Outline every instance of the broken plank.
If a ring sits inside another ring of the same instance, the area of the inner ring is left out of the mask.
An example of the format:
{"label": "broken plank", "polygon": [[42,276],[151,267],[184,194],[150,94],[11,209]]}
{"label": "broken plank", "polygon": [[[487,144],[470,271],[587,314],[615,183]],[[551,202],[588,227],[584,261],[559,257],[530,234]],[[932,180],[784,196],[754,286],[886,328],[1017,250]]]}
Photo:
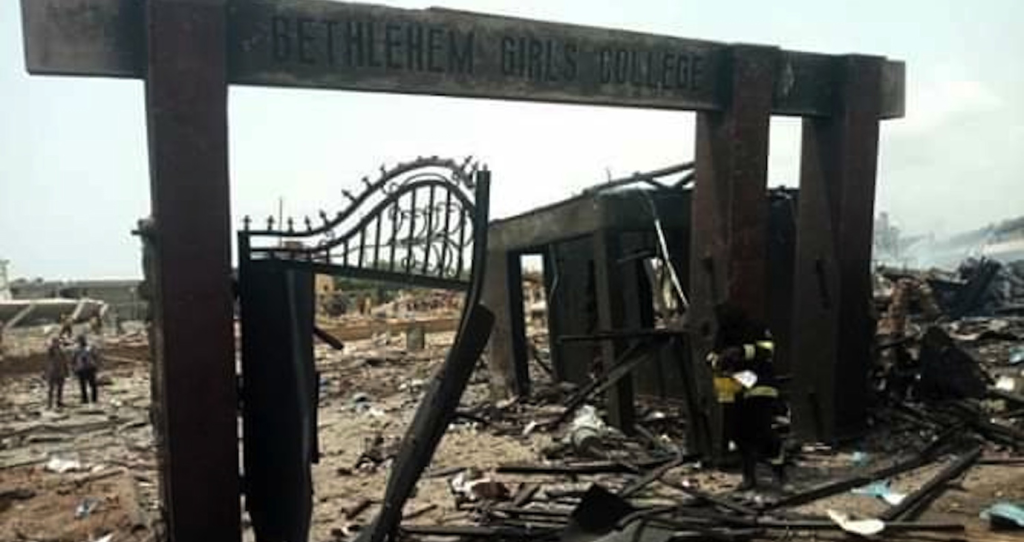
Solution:
{"label": "broken plank", "polygon": [[655,481],[659,480],[670,470],[679,466],[684,462],[681,456],[669,462],[653,469],[631,483],[619,492],[619,496],[625,498],[629,497],[637,493]]}

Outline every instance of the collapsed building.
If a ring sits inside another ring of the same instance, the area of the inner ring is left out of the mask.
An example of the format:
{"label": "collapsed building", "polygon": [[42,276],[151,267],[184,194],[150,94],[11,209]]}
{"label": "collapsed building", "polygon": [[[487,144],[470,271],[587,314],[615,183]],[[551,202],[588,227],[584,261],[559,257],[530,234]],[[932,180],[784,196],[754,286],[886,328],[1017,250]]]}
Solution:
{"label": "collapsed building", "polygon": [[[714,399],[705,384],[711,379],[702,358],[695,364],[688,328],[679,321],[687,311],[690,278],[693,163],[687,163],[593,187],[574,197],[489,224],[487,275],[482,299],[497,317],[487,357],[498,395],[530,395],[529,349],[526,340],[521,257],[533,255],[542,257],[551,368],[558,380],[583,386],[595,375],[622,365],[635,365],[608,396],[609,417],[618,428],[631,431],[635,395],[688,402],[691,421],[700,414],[713,418]],[[797,190],[775,188],[768,193],[767,274],[773,286],[769,293],[767,323],[777,338],[775,361],[782,382],[791,382],[791,347]],[[642,348],[625,357],[602,348],[599,333],[612,333],[629,346],[671,329],[675,325],[680,343],[673,348],[658,348],[654,355]],[[693,447],[707,451],[722,444],[713,442],[716,432],[709,427],[707,433],[690,432]],[[683,178],[667,184],[664,179],[679,175]],[[650,364],[638,359],[652,357]]]}

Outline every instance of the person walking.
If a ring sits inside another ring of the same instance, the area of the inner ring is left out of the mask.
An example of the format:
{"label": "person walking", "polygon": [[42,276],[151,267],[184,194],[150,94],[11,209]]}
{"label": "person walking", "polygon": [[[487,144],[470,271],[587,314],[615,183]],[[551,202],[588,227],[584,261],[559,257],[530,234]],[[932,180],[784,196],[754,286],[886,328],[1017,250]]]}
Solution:
{"label": "person walking", "polygon": [[63,408],[63,391],[65,382],[68,375],[68,362],[66,353],[59,337],[55,336],[51,340],[48,348],[47,357],[47,365],[45,377],[47,382],[48,389],[47,394],[47,409],[53,409],[55,403],[57,408]]}
{"label": "person walking", "polygon": [[73,365],[75,374],[79,382],[81,393],[81,399],[83,404],[90,402],[90,394],[86,392],[91,392],[91,403],[97,403],[97,385],[98,357],[93,346],[88,343],[85,335],[80,335],[77,340],[78,345],[73,354]]}
{"label": "person walking", "polygon": [[740,307],[725,302],[715,308],[718,325],[713,351],[710,357],[715,374],[715,386],[719,401],[723,407],[723,425],[726,432],[726,439],[734,441],[741,456],[743,478],[738,491],[757,488],[756,466],[759,461],[767,461],[771,466],[777,483],[781,488],[786,482],[785,461],[783,444],[773,425],[773,417],[779,409],[780,401],[773,365],[774,343],[767,328],[750,317]]}

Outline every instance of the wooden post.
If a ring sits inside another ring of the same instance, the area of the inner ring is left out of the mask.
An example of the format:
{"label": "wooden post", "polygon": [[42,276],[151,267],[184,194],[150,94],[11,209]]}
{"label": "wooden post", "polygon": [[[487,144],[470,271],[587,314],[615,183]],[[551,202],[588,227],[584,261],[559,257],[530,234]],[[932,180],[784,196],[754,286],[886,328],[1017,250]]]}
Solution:
{"label": "wooden post", "polygon": [[870,266],[881,96],[882,58],[851,56],[836,60],[837,105],[833,117],[804,119],[803,130],[795,280],[796,288],[794,322],[794,424],[799,435],[831,441],[861,432],[865,423],[873,336],[871,272]]}
{"label": "wooden post", "polygon": [[146,92],[154,239],[156,362],[162,388],[159,414],[165,431],[161,477],[170,537],[175,542],[210,540],[226,541],[241,540],[237,426],[237,390],[234,352],[228,163],[225,1],[150,0],[146,6],[147,73]]}
{"label": "wooden post", "polygon": [[727,106],[720,112],[697,113],[695,182],[692,209],[690,289],[691,293],[690,321],[694,330],[692,344],[695,373],[701,382],[701,407],[711,413],[711,443],[697,443],[704,455],[719,457],[724,449],[720,417],[710,385],[710,375],[703,361],[711,348],[715,330],[714,305],[727,300],[745,309],[751,317],[764,321],[766,313],[767,268],[766,257],[768,213],[767,190],[767,162],[770,118],[775,74],[780,53],[776,48],[740,45],[731,49]]}
{"label": "wooden post", "polygon": [[[621,287],[622,276],[618,260],[621,255],[619,233],[607,230],[599,230],[593,234],[595,290],[599,328],[602,331],[622,330],[626,317]],[[633,433],[635,421],[635,411],[632,374],[618,381],[614,387],[607,392],[607,411],[610,424],[628,434]],[[612,370],[616,360],[626,347],[624,340],[601,341],[601,348],[604,373]]]}

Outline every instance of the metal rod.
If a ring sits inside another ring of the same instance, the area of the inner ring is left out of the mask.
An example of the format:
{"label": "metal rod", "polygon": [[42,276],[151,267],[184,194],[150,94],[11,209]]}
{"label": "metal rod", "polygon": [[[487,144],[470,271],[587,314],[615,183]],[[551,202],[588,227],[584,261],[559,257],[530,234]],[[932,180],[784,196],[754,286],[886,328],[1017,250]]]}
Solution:
{"label": "metal rod", "polygon": [[392,211],[392,233],[390,241],[390,254],[389,271],[395,272],[396,250],[398,239],[398,233],[401,214],[400,204],[400,197],[393,202]]}
{"label": "metal rod", "polygon": [[456,278],[461,277],[463,270],[465,246],[465,228],[470,219],[469,214],[465,208],[462,208],[460,214],[459,238],[458,247],[458,253],[456,273]]}
{"label": "metal rod", "polygon": [[409,233],[407,241],[407,252],[405,266],[404,265],[406,273],[410,273],[414,262],[414,247],[416,231],[415,229],[416,219],[416,195],[418,190],[413,189],[410,193],[411,202],[410,203],[410,216]]}
{"label": "metal rod", "polygon": [[427,210],[427,223],[425,241],[424,260],[421,273],[428,274],[431,242],[433,235],[434,217],[435,185],[430,185]]}
{"label": "metal rod", "polygon": [[442,244],[441,255],[441,261],[439,267],[439,276],[444,278],[445,269],[447,264],[448,246],[449,241],[447,237],[450,232],[450,221],[452,194],[451,189],[446,191],[446,195],[444,211],[444,231],[445,239]]}
{"label": "metal rod", "polygon": [[364,267],[365,240],[365,236],[366,232],[365,228],[360,229],[359,240],[359,250],[357,267]]}
{"label": "metal rod", "polygon": [[375,236],[374,249],[373,268],[376,269],[379,267],[379,257],[381,234],[381,221],[382,223],[381,215],[377,215],[375,222]]}

